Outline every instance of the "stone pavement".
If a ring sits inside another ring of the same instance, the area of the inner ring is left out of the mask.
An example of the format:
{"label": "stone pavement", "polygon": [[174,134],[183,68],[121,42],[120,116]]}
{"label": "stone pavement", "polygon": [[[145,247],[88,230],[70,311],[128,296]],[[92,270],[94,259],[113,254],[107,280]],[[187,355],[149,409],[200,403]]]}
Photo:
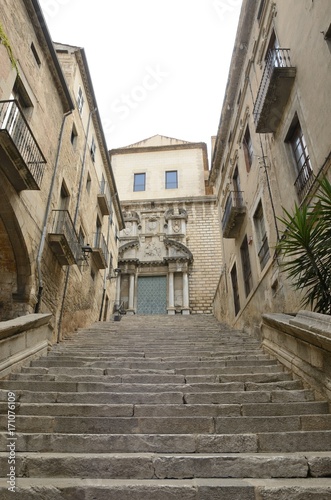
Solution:
{"label": "stone pavement", "polygon": [[[1,432],[0,437],[0,498],[4,500],[16,498],[27,500],[217,500],[331,500],[331,417],[328,401],[315,400],[313,391],[306,387],[261,350],[256,340],[241,332],[231,330],[211,316],[194,315],[188,316],[126,316],[120,322],[98,323],[76,333],[52,349],[46,357],[36,360],[9,379],[0,381]],[[8,421],[8,396],[11,392],[9,399],[13,409]],[[12,423],[13,436],[8,434],[8,422]],[[8,489],[13,479],[15,495]]]}

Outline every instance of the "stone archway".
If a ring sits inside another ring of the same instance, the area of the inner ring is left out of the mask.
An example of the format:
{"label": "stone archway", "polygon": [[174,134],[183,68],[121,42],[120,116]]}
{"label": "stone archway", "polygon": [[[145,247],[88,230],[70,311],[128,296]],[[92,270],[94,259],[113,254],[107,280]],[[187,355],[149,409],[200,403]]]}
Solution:
{"label": "stone archway", "polygon": [[4,321],[19,316],[33,312],[34,301],[31,296],[31,282],[32,278],[31,266],[27,246],[21,228],[24,226],[23,221],[19,222],[10,203],[6,195],[3,182],[1,182],[0,191],[0,321]]}

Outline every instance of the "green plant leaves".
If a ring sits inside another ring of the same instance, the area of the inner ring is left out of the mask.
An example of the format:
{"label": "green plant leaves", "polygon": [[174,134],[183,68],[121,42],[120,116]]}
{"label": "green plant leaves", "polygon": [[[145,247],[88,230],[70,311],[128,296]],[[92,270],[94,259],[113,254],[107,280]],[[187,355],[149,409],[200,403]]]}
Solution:
{"label": "green plant leaves", "polygon": [[283,208],[284,216],[278,219],[285,227],[283,235],[276,248],[282,258],[281,265],[291,279],[294,287],[298,290],[305,290],[305,296],[301,304],[308,305],[315,311],[326,314],[331,314],[331,184],[326,178],[320,181],[319,190],[312,205],[295,206],[292,214]]}

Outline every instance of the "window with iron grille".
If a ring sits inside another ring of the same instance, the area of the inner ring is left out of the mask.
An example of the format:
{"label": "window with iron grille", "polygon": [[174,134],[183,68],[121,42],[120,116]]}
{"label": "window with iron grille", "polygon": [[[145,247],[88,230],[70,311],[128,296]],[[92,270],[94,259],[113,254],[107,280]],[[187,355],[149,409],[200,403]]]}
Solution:
{"label": "window with iron grille", "polygon": [[295,187],[300,200],[302,200],[308,191],[313,179],[313,172],[306,142],[299,120],[296,117],[291,127],[288,135],[286,139],[290,146],[292,151],[295,166],[296,176]]}
{"label": "window with iron grille", "polygon": [[96,148],[95,140],[93,136],[92,137],[92,138],[90,150],[91,157],[93,162],[95,162],[95,158]]}
{"label": "window with iron grille", "polygon": [[248,241],[247,242],[247,237],[246,234],[240,249],[242,265],[243,274],[245,289],[246,297],[248,296],[253,287],[252,274],[250,261]]}
{"label": "window with iron grille", "polygon": [[263,209],[261,201],[260,201],[254,215],[254,223],[256,235],[257,243],[258,256],[260,262],[261,270],[263,270],[270,257],[270,253],[268,239],[265,226],[264,216]]}
{"label": "window with iron grille", "polygon": [[80,114],[82,114],[82,112],[84,104],[84,100],[82,88],[79,86],[77,97],[77,107]]}

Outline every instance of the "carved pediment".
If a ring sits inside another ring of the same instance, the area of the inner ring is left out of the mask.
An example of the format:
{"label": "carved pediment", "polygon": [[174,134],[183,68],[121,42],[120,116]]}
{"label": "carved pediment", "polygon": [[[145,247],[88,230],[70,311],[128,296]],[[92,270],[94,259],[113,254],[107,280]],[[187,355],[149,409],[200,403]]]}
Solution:
{"label": "carved pediment", "polygon": [[178,241],[168,238],[164,240],[165,245],[168,251],[168,254],[166,258],[165,256],[165,260],[184,260],[190,262],[194,261],[193,260],[193,255],[191,251],[182,243]]}
{"label": "carved pediment", "polygon": [[137,240],[133,240],[126,243],[119,248],[119,254],[120,256],[124,256],[124,254],[129,252],[131,253],[133,249],[138,249],[139,247],[139,241]]}

